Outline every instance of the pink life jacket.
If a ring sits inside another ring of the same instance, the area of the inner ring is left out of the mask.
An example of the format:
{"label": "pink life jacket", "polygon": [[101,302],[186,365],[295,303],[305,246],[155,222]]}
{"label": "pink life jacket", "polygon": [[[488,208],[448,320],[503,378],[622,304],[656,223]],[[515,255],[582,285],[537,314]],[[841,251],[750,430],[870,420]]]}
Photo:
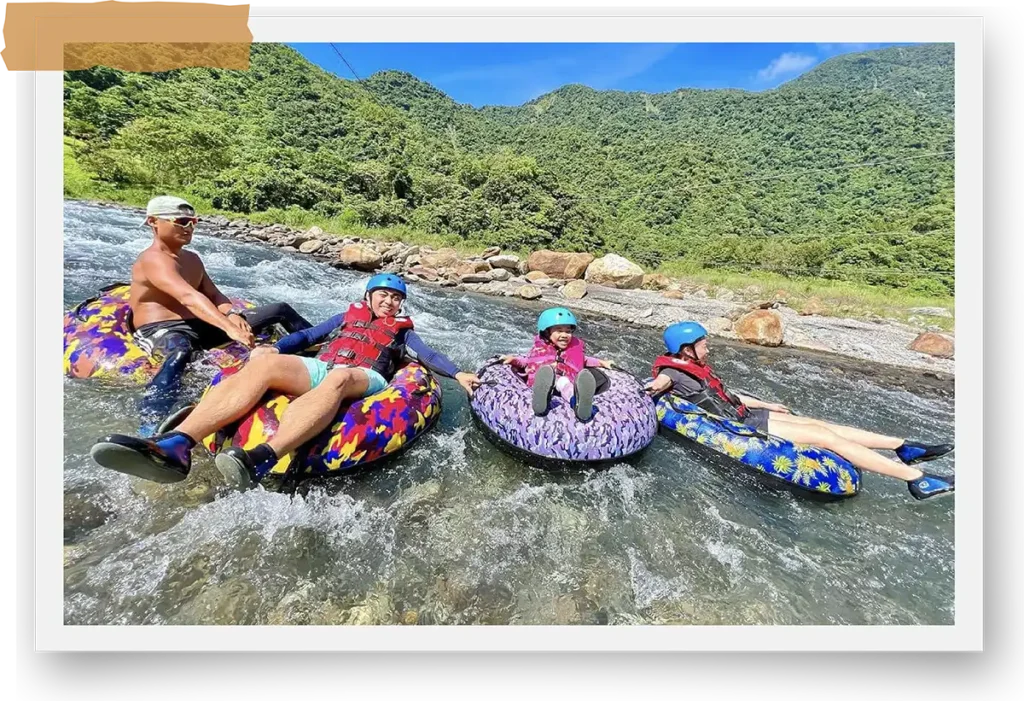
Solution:
{"label": "pink life jacket", "polygon": [[583,342],[574,337],[564,351],[559,351],[555,346],[538,335],[535,337],[534,344],[526,357],[525,366],[528,386],[533,386],[536,372],[542,366],[551,364],[555,366],[556,375],[566,376],[569,380],[574,381],[579,373],[584,369],[586,361]]}

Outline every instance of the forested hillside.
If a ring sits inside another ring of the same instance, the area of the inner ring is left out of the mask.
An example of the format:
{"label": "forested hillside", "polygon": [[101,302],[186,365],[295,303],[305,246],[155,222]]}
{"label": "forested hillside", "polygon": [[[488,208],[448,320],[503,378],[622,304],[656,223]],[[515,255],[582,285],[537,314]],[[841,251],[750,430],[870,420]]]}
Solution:
{"label": "forested hillside", "polygon": [[953,243],[953,48],[948,45],[906,47],[837,57],[777,89],[756,94],[734,90],[681,90],[658,94],[599,91],[572,84],[522,106],[478,109],[456,104],[442,92],[408,74],[384,71],[358,83],[327,74],[284,45],[254,44],[250,71],[188,69],[151,74],[131,74],[104,68],[65,73],[66,194],[118,198],[120,192],[174,191],[217,209],[238,212],[299,208],[355,225],[404,227],[443,236],[451,242],[525,250],[543,248],[618,252],[649,266],[677,259],[715,268],[779,270],[785,274],[854,280],[933,293],[952,293]]}

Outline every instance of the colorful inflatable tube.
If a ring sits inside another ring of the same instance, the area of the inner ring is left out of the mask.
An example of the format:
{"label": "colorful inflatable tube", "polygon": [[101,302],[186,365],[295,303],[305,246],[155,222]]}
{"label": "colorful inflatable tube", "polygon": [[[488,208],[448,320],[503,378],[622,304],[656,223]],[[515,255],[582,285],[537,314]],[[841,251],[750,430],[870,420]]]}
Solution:
{"label": "colorful inflatable tube", "polygon": [[[331,426],[311,442],[278,462],[266,479],[282,479],[287,475],[297,479],[316,476],[331,476],[354,471],[384,458],[395,456],[434,426],[441,415],[442,393],[440,384],[428,370],[416,363],[409,363],[399,369],[386,388],[377,394],[342,405]],[[280,421],[291,400],[287,395],[271,395],[243,420],[205,439],[203,443],[212,454],[230,445],[250,449],[270,439],[276,432]],[[220,372],[212,382],[213,386],[238,371],[239,367],[229,367]]]}
{"label": "colorful inflatable tube", "polygon": [[742,423],[710,414],[693,404],[671,394],[664,394],[656,402],[657,415],[661,426],[672,435],[676,435],[725,457],[774,483],[825,499],[840,499],[854,496],[859,492],[861,476],[859,470],[844,458],[827,450],[793,443],[780,438],[759,433]]}
{"label": "colorful inflatable tube", "polygon": [[[123,379],[140,384],[147,382],[159,370],[160,363],[135,343],[128,325],[130,309],[128,302],[130,285],[123,283],[116,283],[102,289],[98,295],[82,302],[64,315],[64,374],[75,379],[97,377]],[[240,344],[233,342],[206,352],[205,359],[218,367],[224,368],[240,364],[248,355],[247,349]],[[237,311],[253,308],[253,304],[240,300],[232,300]]]}
{"label": "colorful inflatable tube", "polygon": [[552,397],[549,410],[545,416],[535,416],[531,404],[532,390],[510,365],[492,364],[481,369],[477,374],[485,384],[475,390],[471,403],[472,415],[489,439],[506,452],[529,463],[542,467],[588,467],[621,461],[642,452],[653,441],[658,425],[653,403],[643,392],[640,383],[627,373],[606,369],[610,384],[594,398],[595,413],[589,421],[580,422],[571,407],[556,392]]}

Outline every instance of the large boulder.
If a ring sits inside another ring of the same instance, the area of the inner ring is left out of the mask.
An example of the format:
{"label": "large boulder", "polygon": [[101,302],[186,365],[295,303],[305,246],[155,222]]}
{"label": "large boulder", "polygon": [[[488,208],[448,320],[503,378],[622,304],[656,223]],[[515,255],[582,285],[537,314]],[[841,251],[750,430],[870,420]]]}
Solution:
{"label": "large boulder", "polygon": [[581,299],[587,294],[587,283],[582,280],[573,280],[562,287],[560,291],[563,296],[570,299]]}
{"label": "large boulder", "polygon": [[745,314],[736,320],[733,329],[741,340],[764,346],[778,346],[782,345],[784,334],[784,323],[781,315],[774,310],[758,310]]}
{"label": "large boulder", "polygon": [[909,347],[912,350],[937,357],[944,358],[950,358],[954,357],[954,339],[942,334],[931,332],[925,332],[916,337]]}
{"label": "large boulder", "polygon": [[540,297],[542,293],[541,293],[540,289],[533,285],[524,285],[518,288],[517,293],[521,298],[529,300],[536,299]]}
{"label": "large boulder", "polygon": [[537,282],[547,280],[551,277],[548,274],[542,271],[538,270],[532,270],[524,276],[530,282]]}
{"label": "large boulder", "polygon": [[582,278],[588,267],[594,260],[594,256],[588,253],[580,253],[558,252],[547,250],[540,250],[530,254],[527,261],[529,271],[542,271],[549,277],[568,279]]}
{"label": "large boulder", "polygon": [[516,271],[521,262],[519,256],[509,254],[491,256],[487,260],[493,268],[502,268],[514,272]]}
{"label": "large boulder", "polygon": [[623,257],[615,254],[610,254],[593,261],[586,269],[585,278],[589,283],[622,289],[635,289],[641,287],[645,278],[642,268]]}
{"label": "large boulder", "polygon": [[459,262],[454,268],[455,271],[458,275],[462,276],[488,272],[492,268],[488,262],[481,260]]}
{"label": "large boulder", "polygon": [[437,269],[438,268],[452,267],[458,263],[460,259],[458,253],[455,249],[447,248],[436,251],[425,252],[421,251],[420,256],[420,263],[425,266]]}
{"label": "large boulder", "polygon": [[415,275],[421,279],[431,282],[435,282],[439,279],[439,275],[435,269],[417,265],[408,269],[408,273]]}
{"label": "large boulder", "polygon": [[318,239],[310,239],[303,243],[299,247],[299,252],[306,254],[311,254],[319,252],[324,247],[324,243]]}
{"label": "large boulder", "polygon": [[363,271],[373,271],[378,269],[382,263],[382,257],[377,251],[368,245],[360,243],[347,245],[343,247],[338,256],[338,260],[342,263],[355,269]]}
{"label": "large boulder", "polygon": [[490,270],[488,274],[490,279],[494,281],[504,282],[509,280],[511,276],[509,270],[501,268],[495,268]]}

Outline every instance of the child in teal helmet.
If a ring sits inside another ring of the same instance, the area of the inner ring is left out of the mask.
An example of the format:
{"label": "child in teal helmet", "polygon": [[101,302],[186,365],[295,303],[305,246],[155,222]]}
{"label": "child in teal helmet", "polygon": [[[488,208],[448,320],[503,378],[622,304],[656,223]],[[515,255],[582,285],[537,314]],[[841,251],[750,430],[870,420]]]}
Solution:
{"label": "child in teal helmet", "polygon": [[533,412],[540,417],[548,411],[552,389],[557,390],[564,401],[575,404],[575,410],[578,420],[585,421],[591,417],[594,396],[607,380],[603,373],[596,372],[593,368],[612,368],[612,363],[585,355],[583,341],[573,335],[578,322],[571,311],[563,307],[546,309],[538,318],[537,327],[538,334],[530,351],[524,356],[502,356],[502,361],[525,373],[526,383],[533,388]]}
{"label": "child in teal helmet", "polygon": [[[686,321],[669,326],[663,334],[667,353],[655,360],[653,373],[654,379],[646,390],[653,395],[671,392],[713,414],[741,422],[760,432],[796,443],[806,444],[833,451],[860,468],[906,481],[911,495],[918,500],[955,492],[955,481],[953,476],[940,476],[924,472],[911,465],[937,458],[953,450],[953,444],[927,445],[807,417],[793,415],[787,407],[729,391],[708,363],[709,352],[706,329],[696,322]],[[901,464],[876,453],[876,449],[894,450]]]}

